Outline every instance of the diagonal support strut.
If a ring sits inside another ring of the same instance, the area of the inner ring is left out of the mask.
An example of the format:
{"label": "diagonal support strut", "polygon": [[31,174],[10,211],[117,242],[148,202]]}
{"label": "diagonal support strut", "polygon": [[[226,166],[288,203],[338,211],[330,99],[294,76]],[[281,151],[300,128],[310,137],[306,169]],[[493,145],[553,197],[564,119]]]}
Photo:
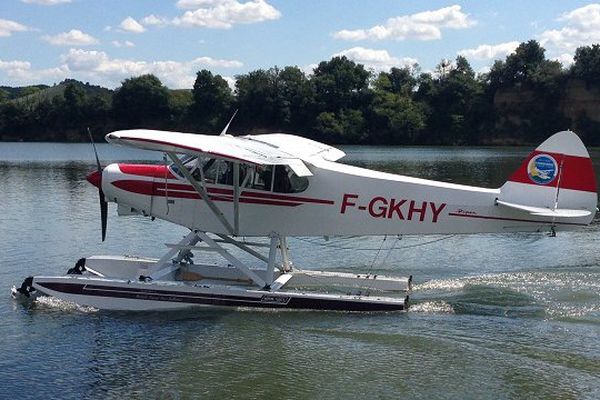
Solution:
{"label": "diagonal support strut", "polygon": [[227,220],[225,216],[209,197],[209,196],[203,185],[203,181],[201,184],[193,178],[190,172],[176,155],[175,153],[169,152],[167,154],[179,169],[180,171],[194,188],[209,207],[213,213],[219,220],[230,234],[235,234],[235,230]]}

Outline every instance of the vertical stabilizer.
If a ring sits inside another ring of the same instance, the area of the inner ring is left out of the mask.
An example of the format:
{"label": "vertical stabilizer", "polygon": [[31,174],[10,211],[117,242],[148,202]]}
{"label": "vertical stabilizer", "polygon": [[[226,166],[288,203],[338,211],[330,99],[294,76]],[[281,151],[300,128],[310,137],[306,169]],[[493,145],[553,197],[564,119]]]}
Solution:
{"label": "vertical stabilizer", "polygon": [[501,188],[501,193],[498,199],[498,204],[522,210],[536,209],[539,216],[543,209],[557,216],[567,218],[569,214],[576,218],[581,218],[583,214],[590,222],[595,213],[597,204],[596,181],[591,159],[584,145],[578,136],[570,131],[562,131],[553,135],[545,141],[529,155]]}

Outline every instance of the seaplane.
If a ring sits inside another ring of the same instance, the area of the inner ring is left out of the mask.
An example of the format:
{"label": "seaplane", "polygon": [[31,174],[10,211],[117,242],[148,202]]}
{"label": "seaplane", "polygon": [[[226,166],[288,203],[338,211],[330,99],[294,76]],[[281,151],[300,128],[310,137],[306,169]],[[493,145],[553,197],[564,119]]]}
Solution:
{"label": "seaplane", "polygon": [[[341,236],[463,234],[529,232],[556,232],[584,227],[591,223],[597,210],[596,180],[590,157],[580,138],[572,131],[561,131],[551,136],[532,152],[500,188],[483,188],[416,178],[370,170],[340,163],[345,153],[337,148],[295,135],[279,133],[239,136],[227,134],[228,123],[220,135],[210,135],[141,129],[114,131],[105,136],[107,143],[163,153],[171,160],[169,164],[145,164],[113,163],[102,168],[95,147],[97,168],[86,179],[99,189],[102,242],[106,238],[108,202],[116,203],[118,215],[141,215],[166,221],[189,229],[189,233],[178,243],[166,244],[164,255],[158,259],[127,256],[93,256],[81,259],[63,276],[31,276],[13,290],[14,297],[33,298],[41,294],[99,309],[136,311],[185,309],[195,307],[292,309],[350,311],[398,311],[407,309],[412,277],[374,275],[370,273],[320,271],[300,268],[293,263],[287,238]],[[209,253],[223,260],[219,263],[205,261],[193,255]]]}

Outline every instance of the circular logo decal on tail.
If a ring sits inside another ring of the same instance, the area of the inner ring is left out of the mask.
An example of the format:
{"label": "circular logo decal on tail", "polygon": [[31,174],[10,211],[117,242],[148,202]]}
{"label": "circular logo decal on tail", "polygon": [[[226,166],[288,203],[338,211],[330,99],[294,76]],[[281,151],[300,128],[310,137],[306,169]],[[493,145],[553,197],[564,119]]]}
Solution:
{"label": "circular logo decal on tail", "polygon": [[529,162],[527,170],[529,178],[535,183],[544,185],[552,182],[557,175],[558,169],[558,165],[556,161],[552,156],[545,154],[535,155]]}

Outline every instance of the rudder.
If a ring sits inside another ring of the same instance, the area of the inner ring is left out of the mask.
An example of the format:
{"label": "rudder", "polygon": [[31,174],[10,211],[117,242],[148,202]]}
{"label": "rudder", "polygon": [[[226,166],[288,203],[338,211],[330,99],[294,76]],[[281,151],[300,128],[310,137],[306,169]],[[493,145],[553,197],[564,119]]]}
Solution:
{"label": "rudder", "polygon": [[532,215],[557,218],[576,219],[578,223],[589,223],[593,218],[597,207],[596,181],[592,163],[587,150],[579,137],[571,131],[561,131],[548,138],[529,155],[501,188],[497,203],[500,205],[523,211]]}

